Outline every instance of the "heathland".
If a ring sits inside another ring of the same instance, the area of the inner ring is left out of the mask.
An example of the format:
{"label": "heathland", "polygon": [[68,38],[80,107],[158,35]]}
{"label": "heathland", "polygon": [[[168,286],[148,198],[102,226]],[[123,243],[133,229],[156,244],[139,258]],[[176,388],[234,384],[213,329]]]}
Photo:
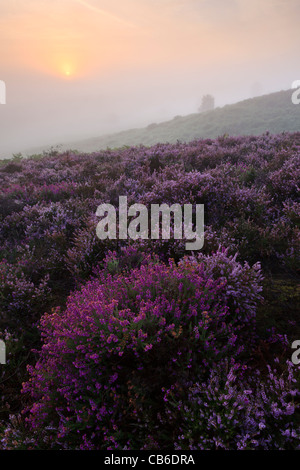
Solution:
{"label": "heathland", "polygon": [[[0,449],[298,449],[300,434],[299,396],[299,356],[291,345],[300,338],[299,235],[300,132],[258,135],[228,136],[224,117],[223,137],[199,139],[184,143],[163,143],[87,153],[52,151],[46,154],[0,162],[0,338],[6,344],[6,365],[0,365]],[[205,237],[203,249],[192,252],[185,251],[185,240],[99,240],[96,235],[96,208],[105,202],[117,206],[120,196],[127,196],[129,204],[205,204]],[[217,110],[194,118],[214,126],[214,117],[226,111]],[[257,133],[264,128],[264,117],[256,116]],[[248,114],[248,131],[253,133],[252,114]],[[271,104],[265,113],[275,114]],[[177,117],[177,130],[184,119]],[[236,127],[236,133],[241,133],[244,127]]]}

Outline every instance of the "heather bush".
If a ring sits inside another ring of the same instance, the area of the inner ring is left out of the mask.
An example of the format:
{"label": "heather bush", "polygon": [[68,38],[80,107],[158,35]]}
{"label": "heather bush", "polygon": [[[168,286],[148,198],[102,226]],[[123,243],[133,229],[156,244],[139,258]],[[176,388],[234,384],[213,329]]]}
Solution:
{"label": "heather bush", "polygon": [[37,286],[27,278],[24,273],[21,266],[8,264],[5,260],[0,262],[0,315],[1,313],[0,325],[10,325],[25,324],[32,321],[33,317],[43,304],[47,303],[47,299],[50,294],[50,289],[48,286],[48,276],[45,276]]}
{"label": "heather bush", "polygon": [[64,263],[72,277],[77,283],[85,282],[91,275],[95,267],[102,262],[106,255],[107,251],[115,248],[119,243],[115,240],[99,240],[96,234],[96,228],[98,221],[95,217],[91,217],[85,221],[84,227],[77,229],[74,233],[72,244],[66,251],[64,258]]}
{"label": "heather bush", "polygon": [[[35,368],[29,368],[31,379],[23,388],[30,393],[34,401],[28,419],[32,429],[39,429],[46,420],[50,427],[57,429],[58,441],[75,448],[141,448],[146,434],[157,433],[156,439],[164,446],[163,438],[157,429],[159,413],[164,409],[163,388],[182,385],[197,376],[204,377],[208,368],[226,356],[239,357],[245,344],[246,337],[240,334],[240,327],[254,312],[246,298],[239,296],[240,315],[236,315],[227,305],[227,300],[232,296],[233,286],[226,292],[226,272],[222,279],[200,263],[186,259],[178,267],[171,260],[169,266],[156,260],[144,260],[140,267],[112,275],[109,271],[116,265],[117,257],[112,253],[105,263],[107,268],[98,272],[98,276],[69,297],[66,309],[63,313],[58,309],[42,318],[41,325],[44,344]],[[232,259],[230,271],[237,270],[237,264]],[[251,277],[260,279],[255,269]],[[247,271],[248,267],[241,267],[240,272]],[[245,274],[244,281],[250,277]]]}
{"label": "heather bush", "polygon": [[225,281],[226,285],[224,293],[224,297],[232,310],[236,312],[238,318],[243,322],[251,321],[255,316],[257,305],[262,298],[261,294],[262,290],[262,282],[263,278],[260,263],[255,263],[251,268],[246,261],[242,264],[236,260],[238,253],[232,255],[228,254],[228,249],[220,248],[210,256],[199,253],[196,258],[198,262],[204,267],[204,272],[206,276],[214,278],[219,278]]}
{"label": "heather bush", "polygon": [[[0,449],[4,449],[2,437],[2,433],[7,427],[7,423],[9,416],[15,413],[20,407],[20,400],[22,401],[22,397],[20,397],[20,391],[22,387],[22,383],[27,379],[26,369],[24,367],[24,361],[28,362],[33,356],[31,350],[34,345],[31,337],[29,342],[27,337],[25,342],[24,340],[24,335],[21,335],[19,329],[18,333],[1,328],[0,333],[0,341],[5,341],[5,350],[6,364],[4,365],[0,364],[0,441]],[[22,402],[22,407],[25,403]],[[30,343],[30,349],[28,346]]]}
{"label": "heather bush", "polygon": [[280,201],[282,201],[288,198],[295,198],[299,196],[300,168],[300,159],[299,155],[295,155],[291,158],[289,158],[283,163],[282,167],[269,174],[268,183],[267,182],[269,191],[272,196]]}
{"label": "heather bush", "polygon": [[169,416],[180,422],[175,448],[181,450],[280,450],[299,449],[300,435],[299,394],[296,377],[295,366],[287,361],[284,373],[268,366],[264,378],[258,370],[248,372],[246,366],[231,360],[220,364],[210,372],[209,378],[205,381],[192,384],[189,388],[187,399],[183,401],[177,401],[175,392],[171,389],[166,396],[169,404]]}

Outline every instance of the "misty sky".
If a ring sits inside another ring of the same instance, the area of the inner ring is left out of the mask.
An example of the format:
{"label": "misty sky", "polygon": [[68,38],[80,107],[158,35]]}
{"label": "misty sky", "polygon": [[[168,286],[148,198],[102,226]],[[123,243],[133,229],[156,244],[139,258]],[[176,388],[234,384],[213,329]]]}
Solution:
{"label": "misty sky", "polygon": [[55,145],[133,127],[140,127],[197,111],[203,94],[214,94],[217,107],[257,95],[290,88],[293,81],[300,78],[299,53],[300,38],[299,34],[300,0],[0,0],[0,80],[5,80],[7,91],[7,105],[0,105],[0,157],[44,145]]}

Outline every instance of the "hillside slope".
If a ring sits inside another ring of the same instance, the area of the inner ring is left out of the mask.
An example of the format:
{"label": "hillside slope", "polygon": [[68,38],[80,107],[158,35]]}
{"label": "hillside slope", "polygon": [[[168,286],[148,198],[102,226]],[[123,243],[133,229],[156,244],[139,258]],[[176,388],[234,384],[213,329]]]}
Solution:
{"label": "hillside slope", "polygon": [[259,135],[268,131],[273,134],[284,132],[296,132],[300,130],[300,105],[294,105],[291,100],[292,90],[286,90],[246,100],[207,112],[175,117],[171,120],[159,124],[153,123],[145,128],[129,130],[117,133],[62,145],[62,150],[71,149],[87,152],[96,151],[100,149],[113,148],[143,144],[149,146],[158,143],[176,143],[176,141],[188,142],[198,138],[216,138],[225,134],[233,136],[242,135]]}

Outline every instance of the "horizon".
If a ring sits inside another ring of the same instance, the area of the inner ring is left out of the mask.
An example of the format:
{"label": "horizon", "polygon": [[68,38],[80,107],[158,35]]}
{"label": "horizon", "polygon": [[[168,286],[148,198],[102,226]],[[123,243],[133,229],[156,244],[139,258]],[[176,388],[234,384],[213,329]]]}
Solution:
{"label": "horizon", "polygon": [[218,107],[290,88],[293,81],[297,79],[298,27],[300,4],[295,0],[255,0],[249,5],[246,0],[131,0],[90,0],[43,0],[16,0],[12,2],[0,0],[0,54],[1,58],[0,79],[6,83],[6,104],[0,106],[1,145],[0,158],[39,147],[74,142],[134,128],[142,128],[153,122],[165,122],[176,116],[196,113],[203,95],[212,94]]}

